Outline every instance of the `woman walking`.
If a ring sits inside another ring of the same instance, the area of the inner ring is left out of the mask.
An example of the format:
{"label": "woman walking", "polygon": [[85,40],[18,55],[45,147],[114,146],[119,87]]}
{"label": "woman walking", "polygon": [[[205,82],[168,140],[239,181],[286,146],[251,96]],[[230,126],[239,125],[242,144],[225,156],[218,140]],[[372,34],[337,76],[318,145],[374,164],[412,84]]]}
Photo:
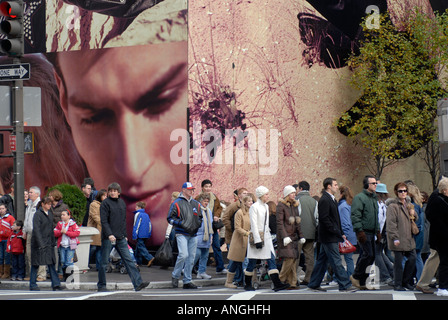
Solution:
{"label": "woman walking", "polygon": [[[407,186],[403,181],[394,185],[394,192],[397,197],[396,199],[392,199],[387,202],[387,207],[386,230],[389,249],[394,252],[395,259],[394,264],[394,291],[414,290],[410,284],[415,266],[416,260],[415,241],[411,229],[411,221],[410,204],[407,200],[408,191]],[[408,261],[403,269],[403,258],[406,257]]]}
{"label": "woman walking", "polygon": [[288,289],[298,289],[297,265],[302,246],[305,241],[305,239],[301,231],[300,217],[298,208],[299,204],[299,200],[295,200],[296,190],[294,187],[289,185],[285,187],[283,192],[284,198],[280,199],[276,209],[277,225],[278,256],[283,259],[282,267],[279,277],[281,281],[287,283],[291,287]]}
{"label": "woman walking", "polygon": [[268,217],[269,213],[269,209],[267,203],[269,196],[267,187],[259,186],[256,190],[257,201],[250,207],[249,213],[250,217],[251,231],[253,238],[253,242],[250,241],[250,245],[248,246],[247,255],[249,262],[245,272],[245,290],[255,290],[252,286],[252,278],[257,260],[266,260],[268,265],[268,273],[274,285],[274,291],[284,290],[290,286],[281,282],[279,278],[279,273],[275,261],[275,253],[269,226],[269,221]]}
{"label": "woman walking", "polygon": [[248,238],[251,230],[250,223],[249,210],[253,203],[252,196],[245,196],[242,200],[242,207],[235,213],[234,220],[234,231],[232,236],[228,253],[228,257],[229,261],[227,277],[225,287],[232,288],[237,288],[233,281],[235,273],[238,268],[242,270],[242,265],[246,257],[248,242]]}

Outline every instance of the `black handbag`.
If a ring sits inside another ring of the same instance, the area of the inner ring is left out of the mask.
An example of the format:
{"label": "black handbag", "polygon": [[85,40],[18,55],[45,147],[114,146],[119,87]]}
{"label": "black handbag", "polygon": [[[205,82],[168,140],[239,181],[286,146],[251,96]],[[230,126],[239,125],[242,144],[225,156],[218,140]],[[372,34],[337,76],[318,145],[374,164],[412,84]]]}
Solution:
{"label": "black handbag", "polygon": [[212,222],[212,226],[214,231],[218,230],[224,227],[224,225],[221,219],[217,220],[219,221],[214,221]]}
{"label": "black handbag", "polygon": [[174,258],[172,249],[171,244],[168,238],[166,238],[155,254],[155,264],[163,266],[171,266],[173,263]]}

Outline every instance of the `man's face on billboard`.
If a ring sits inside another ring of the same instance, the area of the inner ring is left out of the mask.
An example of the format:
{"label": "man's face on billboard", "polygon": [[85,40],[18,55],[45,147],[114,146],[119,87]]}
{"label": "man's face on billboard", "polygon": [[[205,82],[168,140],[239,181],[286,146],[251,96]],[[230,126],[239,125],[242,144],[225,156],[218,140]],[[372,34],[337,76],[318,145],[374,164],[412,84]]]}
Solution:
{"label": "man's face on billboard", "polygon": [[128,205],[128,212],[134,210],[137,201],[146,201],[154,225],[158,216],[166,223],[166,211],[168,210],[172,191],[177,190],[185,179],[186,171],[185,165],[173,165],[170,160],[170,151],[175,142],[170,142],[170,134],[172,130],[186,127],[187,91],[187,42],[174,42],[165,44],[115,48],[62,53],[57,56],[63,78],[56,77],[60,93],[61,105],[72,132],[76,146],[87,166],[90,175],[98,186],[106,186],[112,181],[118,182],[122,188],[121,196]]}

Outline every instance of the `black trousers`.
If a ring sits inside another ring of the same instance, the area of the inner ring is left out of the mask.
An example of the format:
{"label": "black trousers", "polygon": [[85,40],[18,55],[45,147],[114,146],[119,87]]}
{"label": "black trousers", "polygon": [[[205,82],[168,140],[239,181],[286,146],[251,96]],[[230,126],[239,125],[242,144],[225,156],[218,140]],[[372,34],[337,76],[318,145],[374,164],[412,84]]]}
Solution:
{"label": "black trousers", "polygon": [[366,240],[364,243],[357,242],[361,249],[361,254],[356,262],[356,266],[352,277],[360,281],[360,285],[365,285],[366,280],[369,276],[369,273],[366,272],[367,268],[373,264],[375,259],[375,235],[370,233],[365,232]]}
{"label": "black trousers", "polygon": [[439,267],[439,288],[442,289],[447,289],[448,291],[448,252],[445,248],[444,250],[439,250],[437,251],[439,255],[440,260]]}
{"label": "black trousers", "polygon": [[[416,264],[416,252],[414,248],[412,251],[393,251],[395,256],[394,267],[394,282],[395,286],[401,286],[412,283],[411,282]],[[403,257],[408,258],[403,269]]]}

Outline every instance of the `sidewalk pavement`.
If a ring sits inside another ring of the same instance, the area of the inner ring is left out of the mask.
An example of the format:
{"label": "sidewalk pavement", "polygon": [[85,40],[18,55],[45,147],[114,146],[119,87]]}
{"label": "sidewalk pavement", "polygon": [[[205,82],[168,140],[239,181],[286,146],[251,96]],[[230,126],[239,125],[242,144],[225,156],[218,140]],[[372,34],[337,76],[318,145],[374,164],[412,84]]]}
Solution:
{"label": "sidewalk pavement", "polygon": [[[144,265],[139,267],[143,281],[150,281],[148,289],[172,289],[171,278],[171,274],[174,267],[164,268],[154,265],[150,267]],[[78,290],[89,291],[87,290],[97,291],[98,272],[93,269],[84,273],[79,274],[79,279],[74,274],[75,281],[67,285],[65,282],[61,282],[62,287],[64,287],[68,290]],[[121,274],[117,269],[110,273],[106,273],[107,285],[107,289],[112,291],[119,290],[134,290],[128,274]],[[226,278],[226,274],[216,275],[216,267],[207,266],[206,273],[213,277],[209,280],[201,279],[196,279],[196,275],[193,273],[193,283],[199,286],[224,286]],[[7,279],[1,279],[0,289],[21,290],[29,290],[29,281],[14,281]],[[41,290],[51,290],[51,283],[48,276],[47,281],[36,282]],[[178,288],[182,288],[183,283],[180,279]]]}

